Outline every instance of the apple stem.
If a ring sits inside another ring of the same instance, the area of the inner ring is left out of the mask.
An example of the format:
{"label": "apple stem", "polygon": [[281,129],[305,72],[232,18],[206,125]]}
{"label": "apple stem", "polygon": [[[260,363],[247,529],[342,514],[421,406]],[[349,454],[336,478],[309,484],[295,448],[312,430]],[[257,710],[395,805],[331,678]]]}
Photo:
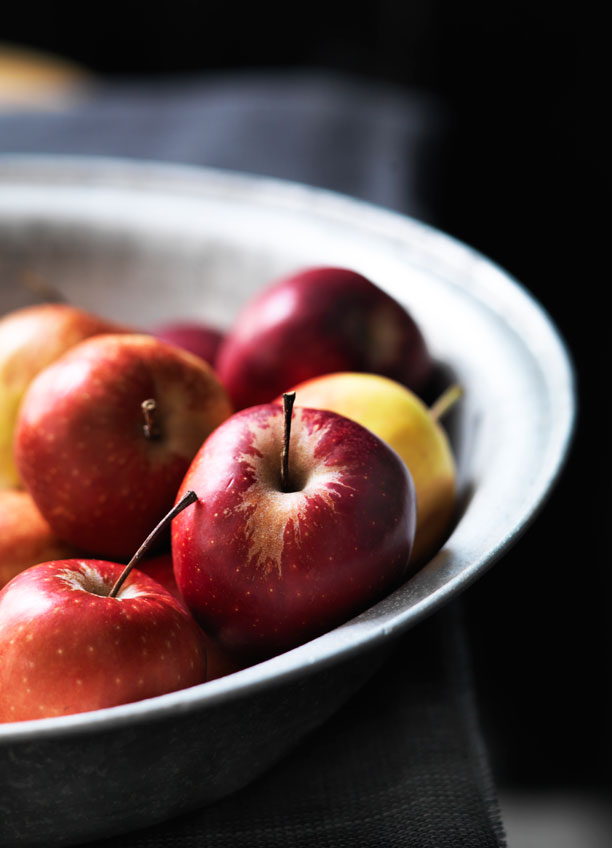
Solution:
{"label": "apple stem", "polygon": [[48,303],[66,303],[68,302],[65,296],[38,274],[30,270],[26,270],[20,275],[19,279],[22,286],[41,300]]}
{"label": "apple stem", "polygon": [[291,429],[292,417],[292,412],[296,394],[295,392],[283,393],[284,427],[284,442],[281,460],[281,486],[283,492],[289,492],[289,453]]}
{"label": "apple stem", "polygon": [[464,394],[463,389],[459,384],[454,384],[447,388],[443,393],[433,404],[430,408],[430,416],[436,421],[440,420],[459,399]]}
{"label": "apple stem", "polygon": [[144,417],[143,431],[147,439],[157,439],[161,436],[161,432],[157,415],[157,405],[155,399],[148,399],[142,402],[141,407]]}
{"label": "apple stem", "polygon": [[147,554],[157,539],[166,529],[174,518],[187,507],[199,499],[193,490],[189,490],[181,499],[166,515],[158,524],[145,540],[126,566],[112,588],[108,596],[112,598],[116,597],[126,579],[132,570]]}

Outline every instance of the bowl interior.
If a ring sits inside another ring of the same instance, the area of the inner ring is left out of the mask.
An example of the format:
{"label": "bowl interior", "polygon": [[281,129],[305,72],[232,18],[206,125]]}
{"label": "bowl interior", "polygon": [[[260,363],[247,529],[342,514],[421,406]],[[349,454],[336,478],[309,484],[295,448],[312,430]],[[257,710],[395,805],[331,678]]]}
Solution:
{"label": "bowl interior", "polygon": [[369,205],[307,187],[196,169],[97,160],[12,159],[0,160],[0,313],[33,301],[18,283],[23,272],[37,273],[77,305],[146,328],[159,321],[190,316],[228,327],[239,308],[253,292],[279,275],[306,266],[329,264],[347,266],[365,274],[406,306],[422,328],[434,356],[463,386],[466,394],[448,421],[458,467],[461,515],[443,550],[404,586],[351,622],[293,651],[227,678],[146,702],[79,716],[35,722],[50,730],[84,722],[128,721],[142,711],[167,710],[261,685],[278,675],[299,674],[310,666],[328,662],[402,630],[470,583],[509,545],[535,513],[558,473],[570,436],[574,412],[572,371],[565,349],[547,315],[509,275],[472,250],[426,226]]}

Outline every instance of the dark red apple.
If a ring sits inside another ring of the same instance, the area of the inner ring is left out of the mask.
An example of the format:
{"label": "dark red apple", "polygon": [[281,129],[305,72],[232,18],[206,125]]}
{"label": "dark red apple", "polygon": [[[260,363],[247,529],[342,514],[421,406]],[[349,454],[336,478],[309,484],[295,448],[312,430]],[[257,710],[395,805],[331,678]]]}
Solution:
{"label": "dark red apple", "polygon": [[422,390],[432,371],[432,362],[422,335],[416,323],[401,305],[367,279],[354,271],[338,268],[315,268],[297,273],[267,288],[247,305],[222,345],[217,358],[217,370],[237,409],[271,401],[282,392],[308,379],[327,373],[346,371],[361,371],[377,373],[391,378],[418,392]]}
{"label": "dark red apple", "polygon": [[[219,678],[235,672],[245,667],[245,663],[225,650],[202,631],[206,652],[206,681]],[[176,598],[184,603],[175,579],[171,554],[165,553],[152,558],[141,563],[140,569],[159,583]]]}
{"label": "dark red apple", "polygon": [[210,436],[193,461],[181,490],[196,489],[199,501],[173,523],[172,540],[175,576],[183,598],[205,631],[229,652],[252,658],[266,657],[293,647],[332,628],[370,605],[401,582],[405,575],[415,531],[415,491],[410,474],[396,453],[364,427],[332,412],[297,408],[294,414],[286,482],[280,473],[284,439],[283,408],[271,404],[250,408],[232,416]]}
{"label": "dark red apple", "polygon": [[23,481],[44,517],[58,536],[97,556],[120,560],[126,560],[147,532],[170,507],[191,460],[208,434],[232,412],[227,395],[212,369],[199,358],[146,335],[106,335],[82,342],[38,375],[29,388],[21,407],[15,442],[16,461]]}
{"label": "dark red apple", "polygon": [[155,337],[167,342],[196,355],[214,367],[218,351],[225,335],[217,329],[202,323],[190,322],[172,322],[155,327],[152,332]]}

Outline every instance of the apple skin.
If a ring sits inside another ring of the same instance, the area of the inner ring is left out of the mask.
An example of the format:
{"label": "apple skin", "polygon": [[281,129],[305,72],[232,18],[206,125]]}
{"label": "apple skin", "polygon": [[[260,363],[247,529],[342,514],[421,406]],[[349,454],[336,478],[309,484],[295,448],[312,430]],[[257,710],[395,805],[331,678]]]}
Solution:
{"label": "apple skin", "polygon": [[415,501],[413,484],[407,468],[394,451],[362,426],[334,413],[301,408],[294,411],[290,451],[290,479],[296,491],[282,492],[280,480],[281,450],[283,439],[283,410],[277,405],[270,404],[247,409],[231,417],[208,438],[192,463],[180,492],[191,488],[200,496],[192,508],[178,515],[172,526],[173,564],[178,587],[192,613],[206,632],[232,655],[260,659],[294,647],[334,627],[372,604],[401,582],[406,573],[415,530]]}
{"label": "apple skin", "polygon": [[236,409],[269,402],[291,386],[322,374],[341,371],[363,371],[383,374],[418,391],[423,389],[432,371],[433,364],[421,332],[406,310],[392,298],[360,274],[342,268],[314,268],[292,275],[269,287],[248,303],[221,347],[217,360],[217,371],[228,391]]}
{"label": "apple skin", "polygon": [[123,565],[96,560],[60,560],[34,566],[16,576],[0,593],[0,722],[21,721],[89,711],[152,697],[201,683],[205,677],[205,654],[199,629],[186,609],[162,587],[148,576],[134,569],[115,599],[106,596],[123,570]]}
{"label": "apple skin", "polygon": [[[105,335],[81,343],[42,372],[30,385],[21,407],[15,438],[15,456],[24,484],[56,534],[82,550],[111,560],[127,560],[150,530],[172,506],[177,491],[194,455],[208,434],[232,413],[227,395],[210,366],[193,355],[146,335]],[[141,403],[150,397],[157,401],[161,437],[153,439],[144,436]]]}
{"label": "apple skin", "polygon": [[30,566],[52,560],[76,556],[78,552],[57,537],[40,513],[31,497],[27,492],[19,490],[1,490],[0,495],[0,589],[16,575]]}
{"label": "apple skin", "polygon": [[219,348],[225,336],[218,330],[205,324],[190,322],[174,322],[161,325],[153,329],[152,334],[159,339],[196,355],[214,367]]}
{"label": "apple skin", "polygon": [[356,421],[373,432],[393,448],[408,466],[415,484],[417,504],[417,525],[412,560],[415,565],[423,562],[439,549],[445,538],[454,515],[456,502],[456,468],[448,438],[442,426],[432,416],[428,407],[410,390],[394,381],[377,375],[352,373],[339,373],[322,376],[293,387],[301,405],[333,411]]}
{"label": "apple skin", "polygon": [[[202,631],[202,635],[206,651],[206,681],[213,680],[233,673],[246,667],[246,663],[226,651]],[[178,588],[174,574],[172,556],[169,552],[144,561],[140,565],[140,569],[154,579],[183,604],[185,603]]]}
{"label": "apple skin", "polygon": [[20,480],[13,458],[13,437],[19,407],[25,391],[34,377],[71,347],[87,338],[103,333],[121,333],[124,328],[68,304],[42,304],[16,310],[0,318],[0,489],[19,486]]}

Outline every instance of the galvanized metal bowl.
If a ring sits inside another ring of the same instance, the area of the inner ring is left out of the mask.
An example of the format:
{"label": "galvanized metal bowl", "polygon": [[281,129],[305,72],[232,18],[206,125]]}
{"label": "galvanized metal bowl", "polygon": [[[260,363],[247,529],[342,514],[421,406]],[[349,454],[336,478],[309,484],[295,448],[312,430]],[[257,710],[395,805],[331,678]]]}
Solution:
{"label": "galvanized metal bowl", "polygon": [[199,169],[96,159],[0,157],[0,313],[23,304],[27,298],[17,281],[23,271],[37,273],[82,307],[145,327],[165,318],[196,315],[227,326],[246,297],[279,274],[315,264],[344,265],[364,273],[408,307],[422,328],[434,354],[465,388],[465,396],[451,418],[452,442],[458,461],[461,508],[456,527],[441,552],[393,594],[346,624],[299,648],[230,676],[165,696],[97,712],[0,726],[0,844],[64,845],[148,825],[225,796],[257,776],[336,710],[372,673],[396,637],[470,584],[516,540],[538,509],[555,480],[568,447],[574,416],[573,372],[562,341],[542,308],[505,272],[468,247],[422,224],[367,204],[303,186]]}

